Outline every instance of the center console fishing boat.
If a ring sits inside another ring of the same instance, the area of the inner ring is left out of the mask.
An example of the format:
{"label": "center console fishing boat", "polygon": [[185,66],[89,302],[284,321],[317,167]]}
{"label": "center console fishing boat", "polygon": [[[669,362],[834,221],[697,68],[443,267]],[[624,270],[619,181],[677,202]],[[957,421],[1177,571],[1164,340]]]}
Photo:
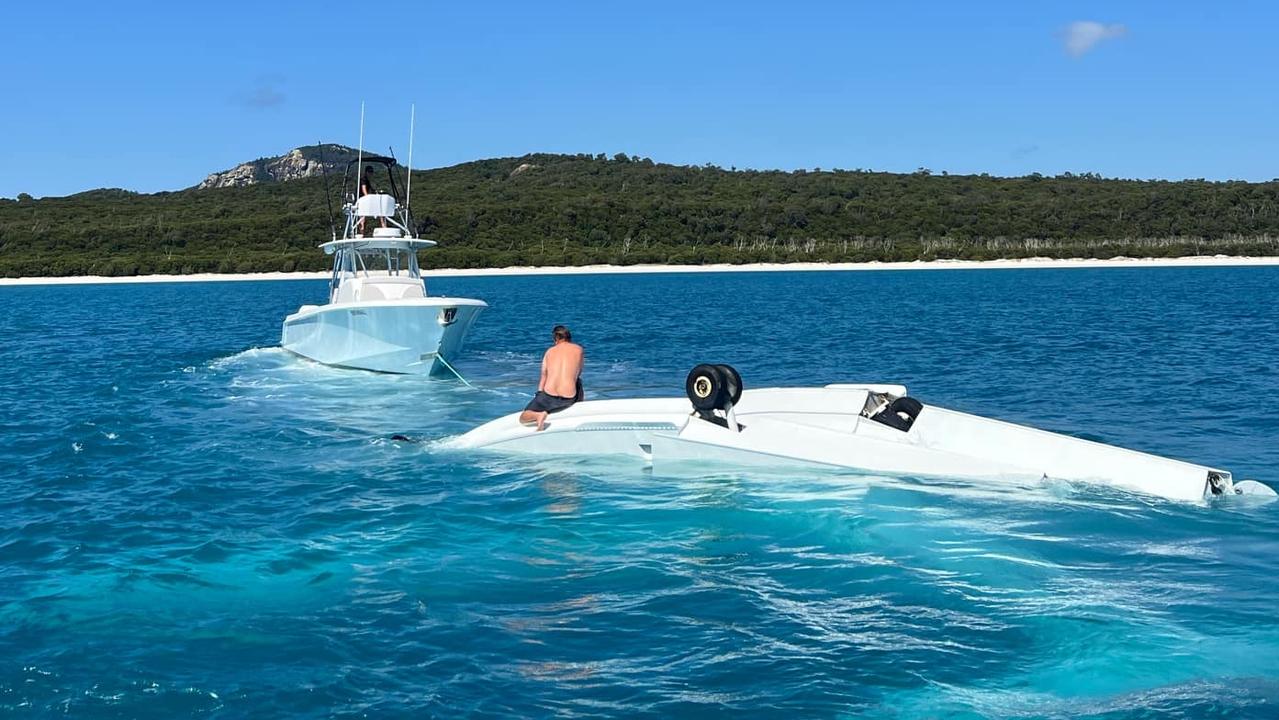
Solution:
{"label": "center console fishing boat", "polygon": [[896,476],[1024,482],[1052,479],[1098,483],[1174,500],[1195,501],[1235,494],[1275,495],[1269,487],[1253,480],[1234,481],[1230,472],[924,404],[907,394],[905,386],[882,384],[841,384],[809,388],[772,388],[743,391],[739,374],[728,365],[697,365],[686,379],[686,397],[646,399],[613,399],[582,402],[551,416],[543,432],[519,422],[517,413],[496,419],[446,443],[453,448],[485,448],[508,453],[627,456],[654,466],[692,462],[754,466],[803,466],[839,468]]}
{"label": "center console fishing boat", "polygon": [[[318,247],[334,258],[327,305],[305,305],[283,320],[281,345],[285,350],[327,365],[391,373],[428,374],[452,369],[451,361],[461,352],[466,333],[487,304],[481,300],[427,295],[418,260],[417,251],[435,246],[436,242],[418,237],[408,201],[411,184],[410,171],[402,197],[396,177],[396,161],[390,157],[362,154],[348,164],[343,182],[344,224],[342,235]],[[364,166],[379,168],[370,181],[384,185],[386,192],[379,192],[364,182]]]}

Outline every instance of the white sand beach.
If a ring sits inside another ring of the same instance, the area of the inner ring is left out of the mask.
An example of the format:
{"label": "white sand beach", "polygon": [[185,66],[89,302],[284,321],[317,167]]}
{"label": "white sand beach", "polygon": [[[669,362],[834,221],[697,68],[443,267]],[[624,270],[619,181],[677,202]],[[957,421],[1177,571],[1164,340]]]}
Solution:
{"label": "white sand beach", "polygon": [[[626,266],[598,265],[567,267],[519,267],[429,270],[425,274],[428,278],[441,277],[601,274],[809,271],[960,270],[989,269],[1139,268],[1239,266],[1279,266],[1279,256],[1243,257],[1218,255],[1169,258],[1054,259],[1046,258],[1008,259],[985,261],[946,260],[899,262],[835,263],[782,263],[683,265],[634,265]],[[138,283],[312,280],[327,279],[331,273],[325,272],[277,272],[234,274],[147,275],[118,277],[88,276],[0,278],[0,285],[60,285]]]}

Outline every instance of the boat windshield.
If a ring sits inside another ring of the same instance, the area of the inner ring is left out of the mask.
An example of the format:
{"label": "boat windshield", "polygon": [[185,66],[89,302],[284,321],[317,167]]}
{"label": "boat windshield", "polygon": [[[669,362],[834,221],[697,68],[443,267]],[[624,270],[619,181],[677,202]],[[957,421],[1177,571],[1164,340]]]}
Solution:
{"label": "boat windshield", "polygon": [[336,296],[338,289],[344,280],[356,277],[372,277],[383,276],[401,277],[417,280],[421,280],[420,269],[415,248],[398,248],[394,247],[374,248],[363,247],[358,249],[350,246],[337,249],[334,253],[334,262],[330,288],[331,299]]}
{"label": "boat windshield", "polygon": [[385,248],[381,249],[363,249],[358,251],[357,268],[363,274],[370,274],[398,276],[404,276],[417,279],[420,275],[416,252],[406,248]]}

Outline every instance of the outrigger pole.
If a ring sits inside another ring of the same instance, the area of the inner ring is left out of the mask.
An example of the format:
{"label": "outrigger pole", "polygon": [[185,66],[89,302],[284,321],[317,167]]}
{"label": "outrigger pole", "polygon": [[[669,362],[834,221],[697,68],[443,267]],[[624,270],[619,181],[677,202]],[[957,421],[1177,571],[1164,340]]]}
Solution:
{"label": "outrigger pole", "polygon": [[[361,101],[359,139],[357,151],[357,171],[354,188],[354,203],[351,214],[348,215],[344,232],[344,236],[348,233],[354,233],[358,227],[362,231],[362,227],[357,220],[361,193],[362,171],[362,153],[364,129],[365,101]],[[344,192],[345,190],[345,174],[344,176]],[[349,173],[349,164],[346,169]]]}
{"label": "outrigger pole", "polygon": [[365,104],[362,100],[360,118],[359,141],[357,152],[357,173],[355,187],[355,198],[358,205],[360,194],[360,184],[362,181],[362,153],[364,130],[365,108]]}
{"label": "outrigger pole", "polygon": [[328,177],[328,168],[323,149],[323,143],[318,141],[319,152],[322,165],[322,173],[324,180],[326,199],[326,203],[328,210],[328,217],[331,230],[331,239],[337,241],[336,232],[335,217],[332,210],[331,193]]}
{"label": "outrigger pole", "polygon": [[[407,174],[405,203],[406,217],[409,223],[413,223],[413,217],[411,211],[411,190],[413,142],[415,119],[415,105],[411,104],[409,148],[407,162]],[[410,237],[416,237],[416,232],[414,228],[407,228]]]}

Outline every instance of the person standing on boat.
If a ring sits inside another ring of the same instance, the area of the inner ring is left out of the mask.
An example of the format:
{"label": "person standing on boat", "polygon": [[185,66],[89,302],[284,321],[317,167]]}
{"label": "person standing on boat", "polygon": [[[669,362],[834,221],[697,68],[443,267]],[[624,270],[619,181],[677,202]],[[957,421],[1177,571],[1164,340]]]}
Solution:
{"label": "person standing on boat", "polygon": [[[371,165],[365,165],[363,173],[360,179],[359,194],[361,196],[378,194],[373,182],[372,171],[373,169]],[[364,230],[364,225],[366,218],[361,216],[357,223],[358,232],[363,236]],[[385,217],[380,217],[381,227],[385,228],[387,225]]]}
{"label": "person standing on boat", "polygon": [[582,399],[584,395],[580,377],[584,361],[583,347],[572,342],[571,331],[566,326],[556,325],[552,331],[553,345],[545,352],[541,367],[541,374],[537,393],[518,418],[524,424],[536,423],[538,431],[544,430],[547,415],[566,409]]}

